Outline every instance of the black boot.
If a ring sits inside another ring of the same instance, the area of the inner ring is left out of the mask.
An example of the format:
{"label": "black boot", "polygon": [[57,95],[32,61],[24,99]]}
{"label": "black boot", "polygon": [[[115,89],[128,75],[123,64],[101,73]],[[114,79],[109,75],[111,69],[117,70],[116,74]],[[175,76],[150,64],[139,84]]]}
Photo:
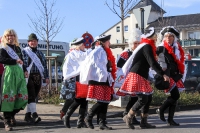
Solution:
{"label": "black boot", "polygon": [[99,116],[99,121],[100,119],[99,124],[99,128],[102,130],[112,130],[112,127],[108,127],[105,122],[106,122],[106,114],[104,114],[100,113]]}
{"label": "black boot", "polygon": [[32,115],[33,121],[36,125],[38,123],[42,120],[41,119],[38,115],[37,112],[34,112]]}
{"label": "black boot", "polygon": [[143,114],[142,112],[141,117],[140,127],[143,129],[152,128],[156,128],[156,126],[149,124],[147,121],[148,114]]}
{"label": "black boot", "polygon": [[166,101],[162,104],[160,108],[156,110],[157,114],[158,114],[160,119],[165,122],[166,120],[164,116],[164,113],[166,109],[170,106],[172,105],[170,104],[172,104],[176,101],[174,100],[170,97],[168,97]]}
{"label": "black boot", "polygon": [[33,123],[34,121],[32,117],[31,116],[31,112],[29,112],[25,114],[24,122],[25,121],[28,123]]}
{"label": "black boot", "polygon": [[60,109],[60,118],[62,121],[62,119],[68,110],[68,109],[73,102],[75,100],[66,100],[62,109],[61,111]]}
{"label": "black boot", "polygon": [[94,126],[92,122],[93,117],[95,114],[95,112],[91,109],[89,109],[88,113],[85,119],[85,122],[87,126],[88,127],[92,129],[94,129]]}
{"label": "black boot", "polygon": [[79,111],[79,115],[77,123],[77,128],[87,128],[87,126],[84,121],[85,115],[85,113],[86,109],[82,108],[80,108]]}
{"label": "black boot", "polygon": [[180,126],[180,124],[175,122],[173,119],[176,107],[176,101],[174,104],[169,107],[169,111],[168,120],[168,125],[171,126]]}
{"label": "black boot", "polygon": [[97,114],[97,125],[99,125],[99,111]]}
{"label": "black boot", "polygon": [[135,115],[132,119],[132,124],[135,125],[140,125],[140,122],[136,119]]}
{"label": "black boot", "polygon": [[13,130],[11,122],[11,119],[9,118],[4,118],[5,131],[12,131]]}
{"label": "black boot", "polygon": [[69,108],[66,114],[63,118],[64,126],[68,128],[71,128],[70,123],[70,118],[73,113],[76,109],[77,108],[73,108],[73,106]]}

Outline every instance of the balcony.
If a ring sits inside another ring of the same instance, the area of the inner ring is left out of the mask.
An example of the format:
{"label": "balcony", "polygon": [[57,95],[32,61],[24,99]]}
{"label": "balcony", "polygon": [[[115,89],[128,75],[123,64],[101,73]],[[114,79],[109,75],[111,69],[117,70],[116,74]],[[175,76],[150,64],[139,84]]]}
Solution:
{"label": "balcony", "polygon": [[189,40],[181,40],[180,43],[181,41],[181,46],[184,47],[198,46],[200,46],[200,39],[191,39]]}

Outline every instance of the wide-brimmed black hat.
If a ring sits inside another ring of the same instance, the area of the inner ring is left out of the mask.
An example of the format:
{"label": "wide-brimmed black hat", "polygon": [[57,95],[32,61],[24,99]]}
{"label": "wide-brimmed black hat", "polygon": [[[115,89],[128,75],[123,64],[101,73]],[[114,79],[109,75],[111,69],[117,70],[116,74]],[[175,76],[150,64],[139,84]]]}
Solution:
{"label": "wide-brimmed black hat", "polygon": [[179,35],[179,31],[177,30],[172,26],[166,26],[168,27],[164,27],[161,31],[160,33],[161,33],[164,37],[165,33],[169,32],[174,34],[178,39]]}
{"label": "wide-brimmed black hat", "polygon": [[111,36],[112,35],[100,35],[98,41],[105,42],[109,40],[110,40]]}
{"label": "wide-brimmed black hat", "polygon": [[141,35],[141,38],[148,38],[152,37],[155,33],[155,31],[154,27],[150,27],[150,28],[144,30],[144,34]]}
{"label": "wide-brimmed black hat", "polygon": [[37,34],[31,33],[28,37],[28,42],[33,40],[37,40],[38,42],[38,39],[36,35]]}
{"label": "wide-brimmed black hat", "polygon": [[157,74],[154,76],[155,81],[154,82],[155,87],[159,90],[164,90],[169,88],[170,86],[170,85],[169,81],[164,81],[164,78],[161,76]]}
{"label": "wide-brimmed black hat", "polygon": [[71,41],[71,45],[78,45],[84,42],[84,38],[82,37],[80,38],[75,39],[72,43]]}

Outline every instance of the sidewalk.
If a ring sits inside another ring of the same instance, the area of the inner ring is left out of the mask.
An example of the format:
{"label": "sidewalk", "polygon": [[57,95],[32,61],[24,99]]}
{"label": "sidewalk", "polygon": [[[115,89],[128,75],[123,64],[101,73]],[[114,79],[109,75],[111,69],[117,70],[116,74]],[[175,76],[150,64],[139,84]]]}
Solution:
{"label": "sidewalk", "polygon": [[[55,122],[60,121],[60,110],[62,109],[62,105],[55,105],[51,104],[37,103],[37,111],[39,115],[42,119],[42,121],[44,121]],[[122,114],[125,108],[116,107],[109,105],[108,110],[107,117],[109,118],[118,117],[122,117]],[[200,105],[192,105],[188,106],[178,106],[176,110],[177,111],[182,111],[189,110],[200,109]],[[25,110],[20,111],[16,116],[16,119],[22,121],[24,120],[24,118],[26,111],[26,107]],[[158,107],[150,107],[149,114],[155,114]],[[73,120],[77,119],[78,115],[78,109],[76,109],[76,110],[73,115],[72,114],[71,120]],[[92,105],[93,104],[89,104],[89,109]],[[138,111],[138,115],[140,114]]]}

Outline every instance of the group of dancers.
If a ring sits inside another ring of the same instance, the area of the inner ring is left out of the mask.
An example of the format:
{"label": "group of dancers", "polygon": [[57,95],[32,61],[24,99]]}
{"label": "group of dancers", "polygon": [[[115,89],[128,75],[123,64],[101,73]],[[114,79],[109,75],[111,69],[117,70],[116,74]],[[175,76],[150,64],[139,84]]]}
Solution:
{"label": "group of dancers", "polygon": [[[76,82],[76,91],[82,94],[82,95],[75,94],[75,99],[67,99],[61,111],[60,118],[63,119],[64,125],[68,128],[70,128],[70,117],[80,104],[79,115],[77,124],[77,128],[84,128],[88,127],[94,130],[94,126],[92,122],[94,115],[97,115],[99,119],[99,128],[103,130],[111,130],[112,127],[107,126],[106,115],[107,115],[108,105],[116,96],[123,96],[130,95],[130,100],[127,105],[123,114],[123,120],[129,128],[134,129],[134,124],[139,124],[141,128],[155,128],[156,126],[149,124],[147,120],[149,109],[152,99],[153,90],[149,81],[148,80],[150,68],[154,70],[156,74],[163,77],[164,81],[168,81],[170,85],[169,88],[165,88],[164,93],[171,93],[157,111],[160,119],[167,122],[169,126],[178,126],[180,125],[173,120],[177,101],[180,96],[179,92],[185,89],[182,80],[185,72],[184,63],[184,52],[178,41],[179,35],[179,31],[172,26],[166,26],[159,32],[163,36],[162,41],[158,47],[156,47],[157,35],[153,27],[147,28],[142,35],[139,29],[134,29],[129,38],[129,49],[122,52],[119,58],[116,60],[110,48],[110,41],[111,35],[105,35],[97,36],[92,44],[92,47],[86,51],[83,42],[83,38],[80,38],[71,43],[73,47],[67,55],[66,55],[63,67],[63,73],[64,81],[69,81],[74,78]],[[124,76],[124,81],[118,91],[116,93],[114,90],[117,73],[119,69],[123,70]],[[141,110],[141,122],[138,121],[135,116],[138,110]],[[95,103],[87,112],[87,105],[88,101],[95,101]],[[169,107],[168,119],[166,120],[164,116],[164,112]]]}

